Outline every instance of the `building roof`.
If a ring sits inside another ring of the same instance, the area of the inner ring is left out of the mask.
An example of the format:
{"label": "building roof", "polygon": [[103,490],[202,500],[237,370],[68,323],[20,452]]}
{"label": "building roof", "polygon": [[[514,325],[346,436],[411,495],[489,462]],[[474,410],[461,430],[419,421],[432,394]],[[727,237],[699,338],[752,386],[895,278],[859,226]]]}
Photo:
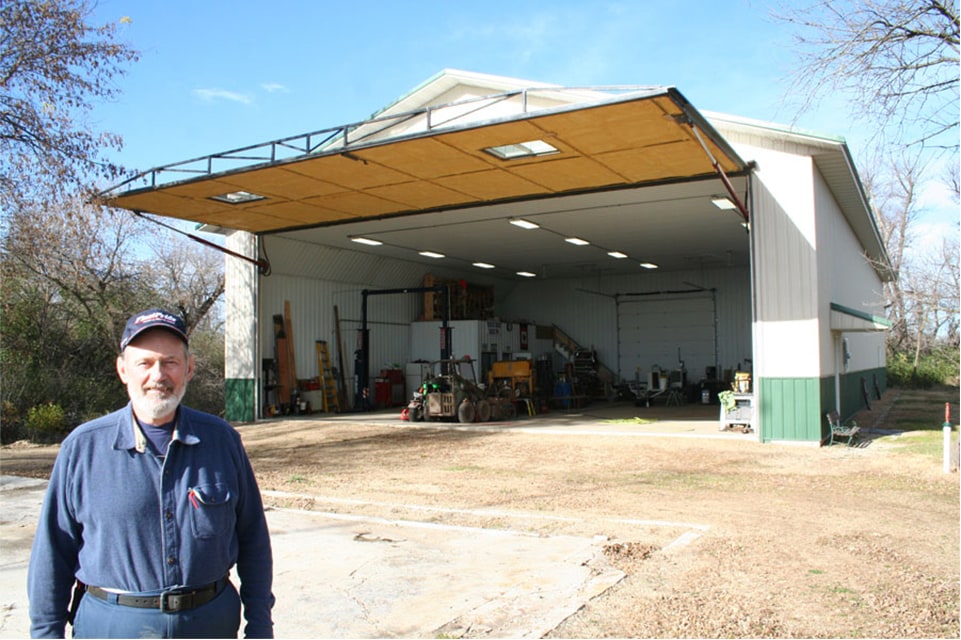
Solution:
{"label": "building roof", "polygon": [[[502,221],[519,214],[537,216],[545,228],[565,237],[590,235],[592,243],[610,253],[621,250],[634,258],[678,269],[695,265],[748,263],[741,218],[719,218],[709,200],[731,191],[744,192],[750,168],[714,126],[745,127],[774,136],[796,136],[815,149],[815,161],[869,255],[885,266],[888,259],[844,141],[720,115],[703,116],[673,87],[629,86],[575,88],[447,69],[363,121],[258,144],[151,169],[105,192],[108,205],[259,234],[297,233],[302,240],[334,248],[357,248],[349,240],[378,231],[386,244],[380,254],[405,259],[418,244],[439,246],[469,267],[480,246],[500,264],[517,262],[518,246],[504,241]],[[601,270],[579,258],[561,258],[546,241],[541,248],[526,243],[525,256],[542,265],[565,263],[566,275]],[[620,212],[612,225],[598,224],[615,210]]]}
{"label": "building roof", "polygon": [[[565,104],[563,88],[525,87],[442,105],[429,105],[408,111],[397,110],[409,100],[407,96],[367,121],[282,139],[152,169],[106,192],[109,205],[257,233],[271,232],[426,211],[683,180],[714,175],[714,169],[693,128],[699,129],[712,155],[727,173],[744,172],[746,164],[674,88],[649,88],[613,96],[599,92],[575,91]],[[547,154],[502,158],[493,153],[494,148],[543,141],[555,150]],[[451,78],[447,73],[429,85],[437,96]],[[411,97],[428,91],[424,86],[412,92]]]}

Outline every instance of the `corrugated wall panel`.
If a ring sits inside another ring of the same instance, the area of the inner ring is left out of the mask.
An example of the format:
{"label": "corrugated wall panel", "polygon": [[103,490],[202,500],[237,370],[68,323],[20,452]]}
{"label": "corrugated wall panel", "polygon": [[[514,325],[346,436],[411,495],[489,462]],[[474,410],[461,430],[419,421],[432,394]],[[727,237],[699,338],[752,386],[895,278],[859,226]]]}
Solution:
{"label": "corrugated wall panel", "polygon": [[[502,318],[522,318],[542,324],[555,324],[585,347],[594,346],[600,361],[626,379],[633,378],[637,363],[618,352],[618,293],[623,301],[631,298],[622,294],[678,290],[690,290],[700,287],[717,290],[718,341],[718,355],[721,368],[732,368],[752,357],[751,340],[751,298],[749,274],[747,268],[720,267],[670,273],[646,273],[630,276],[572,280],[525,282],[517,285],[500,307]],[[673,367],[676,363],[661,362],[656,364]],[[703,371],[690,373],[699,379]],[[646,363],[645,369],[654,363]]]}
{"label": "corrugated wall panel", "polygon": [[[362,325],[362,291],[421,287],[427,274],[446,279],[466,278],[471,284],[490,285],[492,281],[477,274],[439,268],[428,270],[423,264],[381,258],[364,253],[340,250],[277,236],[261,238],[271,263],[271,275],[261,279],[259,307],[259,336],[262,358],[275,358],[273,315],[284,315],[284,301],[290,301],[296,372],[298,379],[310,379],[319,376],[315,342],[324,339],[329,343],[333,366],[338,367],[338,355],[342,356],[348,390],[352,395],[356,384],[352,378],[355,370],[354,353],[358,348],[358,332]],[[368,296],[368,327],[370,334],[370,375],[376,377],[381,369],[404,364],[409,358],[409,324],[420,318],[423,311],[423,294],[375,294]],[[334,315],[335,304],[339,312],[343,354],[338,353]]]}
{"label": "corrugated wall panel", "polygon": [[298,241],[276,236],[267,236],[261,240],[270,260],[273,274],[293,275],[305,278],[360,283],[367,289],[420,286],[426,270],[423,264],[387,259],[366,253],[350,251]]}
{"label": "corrugated wall panel", "polygon": [[[274,358],[273,315],[284,315],[285,301],[290,301],[290,307],[296,370],[298,379],[311,379],[320,375],[316,353],[316,340],[328,341],[333,366],[338,367],[338,361],[342,359],[348,389],[354,389],[354,352],[358,346],[357,332],[361,327],[361,287],[351,284],[274,275],[261,297],[260,326],[260,337],[264,358]],[[388,363],[404,363],[407,358],[407,326],[421,312],[422,302],[415,294],[406,295],[372,296],[368,298],[368,327],[370,334],[370,349],[371,375],[376,376],[381,368]],[[337,343],[334,309],[335,304],[339,311],[342,354]]]}
{"label": "corrugated wall panel", "polygon": [[[830,326],[830,303],[837,303],[852,309],[881,317],[885,317],[883,284],[866,257],[856,236],[834,200],[821,176],[817,174],[818,197],[816,201],[818,209],[818,254],[820,318],[822,325]],[[847,371],[871,370],[886,367],[884,332],[844,334],[849,343],[850,358]],[[821,336],[822,374],[834,374],[834,342],[829,331],[824,331]]]}
{"label": "corrugated wall panel", "polygon": [[430,274],[443,279],[465,279],[472,284],[487,286],[503,282],[475,270],[452,269],[442,264],[427,266],[422,263],[386,258],[362,251],[351,251],[295,240],[280,236],[267,236],[261,239],[271,263],[272,273],[322,280],[357,283],[361,288],[380,289],[422,286],[424,275]]}
{"label": "corrugated wall panel", "polygon": [[[761,179],[755,182],[752,233],[755,244],[757,331],[757,375],[777,378],[816,377],[820,376],[820,360],[818,322],[818,291],[816,246],[811,227],[814,217],[812,195],[803,195],[802,184],[811,190],[811,159],[783,159],[766,157],[763,164],[776,166],[779,159],[785,166],[776,171],[776,176],[786,171],[794,180],[793,184],[780,179],[769,185]],[[785,208],[784,202],[790,203],[790,209]],[[781,188],[783,193],[771,190]]]}
{"label": "corrugated wall panel", "polygon": [[[254,420],[258,414],[257,408],[261,398],[256,381],[260,374],[257,354],[256,325],[250,320],[256,316],[256,290],[257,274],[253,264],[227,255],[225,259],[225,278],[226,298],[229,308],[225,316],[225,417],[230,421],[246,422]],[[244,232],[233,232],[226,237],[226,247],[239,255],[255,256],[256,238]]]}
{"label": "corrugated wall panel", "polygon": [[822,387],[820,378],[760,378],[758,386],[759,410],[761,427],[760,434],[763,441],[808,441],[819,442],[821,435],[820,431],[821,419],[820,411],[822,404]]}

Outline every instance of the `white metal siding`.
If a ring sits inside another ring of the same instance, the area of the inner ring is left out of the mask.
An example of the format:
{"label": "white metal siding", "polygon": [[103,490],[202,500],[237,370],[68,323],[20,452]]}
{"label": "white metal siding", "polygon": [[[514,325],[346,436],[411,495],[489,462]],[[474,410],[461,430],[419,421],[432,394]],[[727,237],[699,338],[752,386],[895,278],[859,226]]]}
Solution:
{"label": "white metal siding", "polygon": [[763,170],[759,171],[754,182],[754,202],[752,226],[756,277],[757,341],[756,375],[767,377],[815,377],[820,375],[817,251],[814,223],[813,178],[813,164],[810,158],[785,155],[757,149]]}
{"label": "white metal siding", "polygon": [[[869,262],[857,238],[819,173],[815,181],[817,192],[818,227],[819,307],[822,326],[830,327],[830,303],[837,303],[855,310],[883,317],[883,286],[875,270]],[[845,333],[850,358],[846,371],[883,368],[886,363],[884,346],[885,332]],[[833,354],[837,346],[829,331],[822,331],[821,339],[822,369],[824,374],[835,373],[837,359]]]}
{"label": "white metal siding", "polygon": [[[237,258],[225,256],[225,295],[228,305],[225,315],[225,379],[253,379],[258,375],[256,360],[255,324],[252,320],[256,317],[256,267],[250,263]],[[255,256],[255,238],[252,234],[237,231],[227,236],[226,247],[238,254],[250,257]]]}

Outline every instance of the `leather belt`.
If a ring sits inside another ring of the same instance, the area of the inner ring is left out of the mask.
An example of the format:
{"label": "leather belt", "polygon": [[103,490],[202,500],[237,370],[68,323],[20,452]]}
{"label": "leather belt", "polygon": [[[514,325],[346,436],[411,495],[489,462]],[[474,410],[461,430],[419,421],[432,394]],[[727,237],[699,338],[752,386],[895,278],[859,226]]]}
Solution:
{"label": "leather belt", "polygon": [[85,591],[96,598],[123,606],[158,610],[172,613],[192,609],[202,605],[214,599],[224,589],[229,579],[225,577],[213,583],[196,589],[180,589],[167,591],[155,596],[144,596],[110,592],[97,586],[87,586]]}

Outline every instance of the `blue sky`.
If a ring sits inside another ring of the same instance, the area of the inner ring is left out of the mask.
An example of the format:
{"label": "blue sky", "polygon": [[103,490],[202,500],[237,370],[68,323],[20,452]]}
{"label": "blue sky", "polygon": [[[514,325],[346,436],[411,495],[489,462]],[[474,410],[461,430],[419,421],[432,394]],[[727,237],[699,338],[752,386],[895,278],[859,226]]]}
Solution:
{"label": "blue sky", "polygon": [[132,22],[121,26],[121,36],[143,55],[118,82],[123,94],[117,102],[97,108],[98,125],[123,136],[126,145],[119,159],[140,169],[286,136],[362,120],[446,67],[573,86],[641,84],[674,85],[698,108],[769,120],[789,120],[794,115],[778,108],[791,58],[782,45],[788,36],[767,16],[768,8],[743,1],[711,2],[486,1],[481,4],[422,0],[384,2],[298,1],[155,1],[101,0],[95,15],[103,23],[128,16]]}
{"label": "blue sky", "polygon": [[[338,0],[99,0],[92,20],[97,23],[125,21],[119,35],[142,55],[117,82],[121,95],[113,103],[96,105],[92,125],[123,136],[125,148],[112,156],[127,168],[140,170],[262,142],[363,120],[446,67],[573,86],[630,84],[675,86],[696,108],[797,126],[846,138],[856,159],[866,149],[864,129],[850,119],[846,103],[822,103],[817,111],[798,115],[790,98],[790,74],[795,61],[790,28],[772,18],[773,0],[692,1],[604,0],[490,0],[474,3],[427,0],[345,2]],[[932,193],[932,206],[941,212],[943,194]],[[957,221],[957,205],[950,205],[950,219]]]}

